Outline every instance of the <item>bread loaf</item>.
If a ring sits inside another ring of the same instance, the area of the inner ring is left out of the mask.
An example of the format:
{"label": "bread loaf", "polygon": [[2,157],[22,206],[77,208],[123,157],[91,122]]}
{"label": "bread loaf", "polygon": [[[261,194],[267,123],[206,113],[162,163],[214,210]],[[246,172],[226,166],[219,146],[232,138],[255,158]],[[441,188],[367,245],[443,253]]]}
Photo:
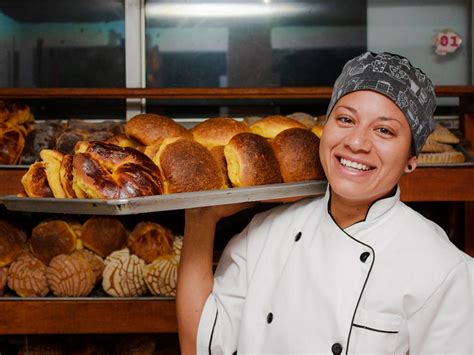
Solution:
{"label": "bread loaf", "polygon": [[191,129],[191,132],[194,138],[197,142],[208,148],[219,146],[223,146],[227,144],[233,136],[239,133],[248,132],[250,131],[247,125],[243,123],[227,117],[219,117],[215,118],[211,118],[200,123]]}
{"label": "bread loaf", "polygon": [[146,284],[151,293],[156,296],[176,296],[176,292],[178,275],[178,268],[180,257],[180,255],[165,255],[158,258],[150,264],[146,265],[144,268],[144,275]]}
{"label": "bread loaf", "polygon": [[225,159],[226,157],[229,178],[233,186],[238,187],[251,186],[277,183],[281,182],[281,176],[277,160],[270,144],[266,139],[259,135],[252,133],[241,133],[234,136],[224,149]]}
{"label": "bread loaf", "polygon": [[81,239],[84,247],[104,258],[113,252],[120,249],[125,245],[127,238],[127,232],[121,221],[115,217],[103,216],[91,216],[83,225],[81,231]]}
{"label": "bread loaf", "polygon": [[125,132],[127,136],[137,141],[143,145],[149,145],[160,142],[166,138],[181,137],[192,139],[192,134],[187,129],[168,117],[150,113],[140,114],[135,116],[128,121],[125,127]]}
{"label": "bread loaf", "polygon": [[279,165],[283,182],[294,182],[318,179],[324,178],[324,172],[319,157],[319,138],[309,130],[298,128],[292,128],[279,133],[271,143]]}
{"label": "bread loaf", "polygon": [[164,193],[167,194],[185,192],[208,190],[221,189],[226,187],[224,177],[221,169],[209,151],[202,145],[192,140],[183,138],[170,138],[164,140],[153,160],[159,169]]}
{"label": "bread loaf", "polygon": [[21,230],[12,224],[4,220],[0,220],[0,268],[7,266],[13,262],[23,249],[26,242],[26,234]]}
{"label": "bread loaf", "polygon": [[131,253],[136,255],[148,263],[153,261],[160,256],[171,254],[172,250],[173,236],[171,231],[154,222],[145,222],[145,221],[137,224],[129,236],[127,241],[127,245]]}
{"label": "bread loaf", "polygon": [[25,192],[28,197],[53,197],[53,193],[48,183],[46,172],[45,162],[36,162],[31,165],[26,173],[22,176],[21,181]]}
{"label": "bread loaf", "polygon": [[118,297],[132,297],[144,295],[147,291],[143,273],[145,262],[135,255],[131,255],[128,249],[124,247],[124,249],[116,251],[109,255],[105,261],[105,267],[103,273],[102,285],[105,292],[111,296]]}
{"label": "bread loaf", "polygon": [[255,133],[268,139],[272,139],[276,137],[281,131],[291,128],[303,128],[307,129],[305,125],[292,118],[284,116],[276,115],[267,116],[251,125],[250,128],[251,132]]}
{"label": "bread loaf", "polygon": [[35,297],[48,295],[49,290],[46,275],[46,265],[44,264],[38,259],[26,253],[24,253],[15,260],[11,265],[9,269],[8,287],[22,297]]}

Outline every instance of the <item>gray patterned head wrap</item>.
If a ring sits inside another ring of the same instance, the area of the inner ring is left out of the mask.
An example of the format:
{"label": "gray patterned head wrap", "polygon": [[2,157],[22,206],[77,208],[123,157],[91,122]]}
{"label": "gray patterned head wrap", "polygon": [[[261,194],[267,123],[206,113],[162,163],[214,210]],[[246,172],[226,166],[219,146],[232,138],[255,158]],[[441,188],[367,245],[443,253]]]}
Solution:
{"label": "gray patterned head wrap", "polygon": [[345,64],[340,75],[335,82],[330,103],[327,112],[328,117],[337,101],[343,96],[351,92],[361,90],[371,90],[383,94],[392,100],[404,114],[411,128],[415,152],[418,156],[429,134],[434,130],[435,122],[433,116],[436,106],[436,98],[431,80],[419,69],[412,66],[408,59],[398,55],[387,53],[378,53],[366,52],[352,59]]}

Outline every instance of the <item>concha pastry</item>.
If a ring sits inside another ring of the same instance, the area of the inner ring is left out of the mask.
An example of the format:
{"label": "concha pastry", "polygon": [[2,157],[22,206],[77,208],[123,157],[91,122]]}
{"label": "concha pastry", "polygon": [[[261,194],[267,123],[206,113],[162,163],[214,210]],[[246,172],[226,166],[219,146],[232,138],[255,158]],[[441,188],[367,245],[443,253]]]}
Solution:
{"label": "concha pastry", "polygon": [[1,297],[4,293],[7,286],[8,276],[8,269],[7,267],[3,267],[1,268],[0,269],[0,295]]}
{"label": "concha pastry", "polygon": [[170,254],[172,253],[173,236],[171,231],[154,222],[145,222],[145,221],[137,224],[129,236],[127,241],[127,245],[131,253],[136,255],[142,259],[147,263],[150,263],[160,256]]}
{"label": "concha pastry", "polygon": [[46,271],[46,275],[49,287],[55,296],[62,297],[81,297],[89,295],[95,285],[96,277],[87,259],[79,253],[75,253],[71,255],[60,254],[52,259]]}
{"label": "concha pastry", "polygon": [[10,289],[16,292],[20,297],[29,297],[46,296],[49,291],[46,275],[47,267],[38,259],[26,253],[24,253],[15,260],[11,265],[9,269],[8,285]]}
{"label": "concha pastry", "polygon": [[175,236],[172,247],[173,251],[173,254],[177,255],[181,255],[181,253],[183,242],[183,236]]}
{"label": "concha pastry", "polygon": [[18,256],[26,242],[26,234],[22,231],[10,223],[4,220],[0,220],[0,268],[9,265]]}
{"label": "concha pastry", "polygon": [[79,250],[75,251],[72,255],[76,254],[80,255],[87,260],[94,274],[95,278],[95,284],[101,280],[103,271],[105,266],[104,261],[101,257],[94,253],[88,250],[84,249],[85,250]]}
{"label": "concha pastry", "polygon": [[116,251],[109,255],[105,261],[105,267],[103,273],[102,285],[105,292],[111,296],[118,297],[131,297],[144,295],[147,291],[147,289],[143,274],[145,262],[136,255],[131,255],[127,247],[123,249]]}
{"label": "concha pastry", "polygon": [[176,292],[178,273],[178,268],[180,257],[180,255],[166,255],[158,258],[152,263],[145,266],[144,271],[146,285],[152,294],[156,296],[160,295],[163,296],[176,296]]}

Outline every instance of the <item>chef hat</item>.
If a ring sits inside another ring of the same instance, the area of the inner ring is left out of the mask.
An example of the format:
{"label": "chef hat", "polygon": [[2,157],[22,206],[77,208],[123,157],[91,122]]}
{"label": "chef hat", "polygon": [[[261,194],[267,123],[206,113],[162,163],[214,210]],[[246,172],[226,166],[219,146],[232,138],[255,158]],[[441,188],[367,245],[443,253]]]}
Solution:
{"label": "chef hat", "polygon": [[436,106],[436,98],[432,82],[419,68],[415,68],[405,57],[389,53],[378,53],[366,52],[352,59],[346,63],[335,83],[327,112],[328,117],[337,101],[343,96],[351,92],[361,90],[371,90],[382,94],[391,99],[400,109],[404,114],[411,128],[415,152],[418,156],[429,134],[434,130],[435,122],[433,116]]}

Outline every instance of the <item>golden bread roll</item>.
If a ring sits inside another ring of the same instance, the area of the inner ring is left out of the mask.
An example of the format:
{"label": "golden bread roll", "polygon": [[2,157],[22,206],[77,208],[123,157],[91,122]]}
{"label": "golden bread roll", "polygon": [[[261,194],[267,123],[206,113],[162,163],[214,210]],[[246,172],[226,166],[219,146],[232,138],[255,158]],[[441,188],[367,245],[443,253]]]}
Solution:
{"label": "golden bread roll", "polygon": [[13,262],[23,249],[26,242],[26,234],[21,230],[15,226],[5,220],[0,220],[0,267],[7,266]]}
{"label": "golden bread roll", "polygon": [[282,131],[291,128],[307,128],[304,124],[292,118],[284,116],[276,115],[267,116],[251,125],[250,128],[251,132],[259,135],[268,139],[273,139],[278,134]]}
{"label": "golden bread roll", "polygon": [[60,174],[60,169],[62,161],[64,156],[61,152],[49,149],[45,149],[40,152],[40,157],[45,163],[45,170],[49,185],[52,191],[55,198],[65,198],[66,196],[61,183]]}
{"label": "golden bread roll", "polygon": [[36,162],[31,165],[26,173],[22,176],[21,181],[25,192],[28,197],[53,197],[53,193],[48,183],[46,172],[45,162]]}
{"label": "golden bread roll", "polygon": [[158,258],[150,264],[146,265],[144,268],[144,276],[146,284],[151,293],[156,296],[176,296],[176,292],[178,275],[178,268],[180,257],[180,255],[165,255]]}
{"label": "golden bread roll", "polygon": [[17,127],[11,127],[4,123],[0,123],[0,164],[12,165],[17,163],[24,148],[25,144],[25,136],[23,132]]}
{"label": "golden bread roll", "polygon": [[9,269],[8,287],[20,296],[23,297],[31,297],[46,296],[49,291],[46,275],[47,266],[38,259],[26,253],[24,253],[16,259],[11,265]]}
{"label": "golden bread roll", "polygon": [[7,287],[8,275],[8,268],[6,267],[0,267],[0,296],[3,296]]}
{"label": "golden bread roll", "polygon": [[153,160],[160,170],[164,194],[207,190],[222,189],[226,187],[224,177],[221,169],[209,151],[205,147],[193,140],[184,138],[170,138],[164,140]]}
{"label": "golden bread roll", "polygon": [[317,124],[311,128],[311,131],[319,138],[321,138],[324,130],[324,126]]}
{"label": "golden bread roll", "polygon": [[125,245],[127,238],[127,232],[121,221],[115,217],[103,216],[91,216],[83,225],[81,231],[81,239],[84,247],[94,252],[102,257],[106,257],[114,251],[121,249]]}
{"label": "golden bread roll", "polygon": [[62,220],[49,220],[38,224],[32,231],[32,235],[29,241],[30,249],[33,255],[42,261],[46,265],[48,265],[52,258],[60,254],[69,254],[76,250],[77,235],[68,223]]}
{"label": "golden bread roll", "polygon": [[224,153],[224,147],[226,146],[214,146],[216,147],[209,148],[209,150],[211,154],[217,163],[222,172],[222,174],[224,177],[225,187],[229,187],[232,185],[230,180],[228,176],[227,162],[226,161]]}
{"label": "golden bread roll", "polygon": [[217,117],[208,119],[200,123],[191,129],[191,133],[196,141],[206,147],[211,148],[217,146],[223,146],[227,144],[233,136],[239,133],[248,132],[250,131],[246,124],[227,117]]}
{"label": "golden bread roll", "polygon": [[77,250],[70,255],[78,255],[84,258],[89,264],[93,272],[95,279],[94,285],[101,280],[104,267],[105,267],[104,260],[98,255],[93,252],[86,249],[82,249],[84,250]]}
{"label": "golden bread roll", "polygon": [[324,172],[319,157],[319,138],[309,130],[298,128],[293,128],[280,132],[271,143],[273,150],[278,161],[283,182],[293,182],[320,179],[324,178]]}
{"label": "golden bread roll", "polygon": [[105,199],[122,198],[126,198],[142,196],[156,195],[162,193],[162,188],[160,180],[160,173],[157,167],[150,158],[137,150],[132,148],[124,148],[114,145],[101,142],[78,142],[73,160],[74,183],[91,198]]}
{"label": "golden bread roll", "polygon": [[105,292],[111,296],[118,297],[132,297],[144,295],[147,291],[147,289],[143,274],[143,269],[146,263],[136,255],[131,255],[128,249],[124,247],[124,249],[116,251],[109,255],[105,260],[105,267],[103,273],[102,285]]}
{"label": "golden bread roll", "polygon": [[253,133],[240,133],[232,138],[230,142],[224,147],[224,152],[227,163],[229,178],[233,186],[238,187],[251,186],[278,183],[282,181],[278,162],[270,144],[264,137]]}
{"label": "golden bread roll", "polygon": [[149,145],[160,142],[166,138],[177,137],[192,138],[192,134],[184,127],[168,117],[149,113],[141,114],[135,116],[128,121],[125,127],[125,131],[126,135],[144,145]]}
{"label": "golden bread roll", "polygon": [[171,231],[161,226],[160,224],[152,222],[147,222],[143,221],[143,222],[138,223],[130,234],[127,240],[127,246],[132,254],[136,255],[148,263],[152,262],[161,255],[167,255],[172,253],[173,236]]}
{"label": "golden bread roll", "polygon": [[63,254],[55,256],[51,261],[46,272],[46,276],[48,283],[50,289],[55,296],[62,297],[83,297],[89,295],[95,285],[96,277],[87,259],[79,253],[75,253],[71,255],[67,255]]}

